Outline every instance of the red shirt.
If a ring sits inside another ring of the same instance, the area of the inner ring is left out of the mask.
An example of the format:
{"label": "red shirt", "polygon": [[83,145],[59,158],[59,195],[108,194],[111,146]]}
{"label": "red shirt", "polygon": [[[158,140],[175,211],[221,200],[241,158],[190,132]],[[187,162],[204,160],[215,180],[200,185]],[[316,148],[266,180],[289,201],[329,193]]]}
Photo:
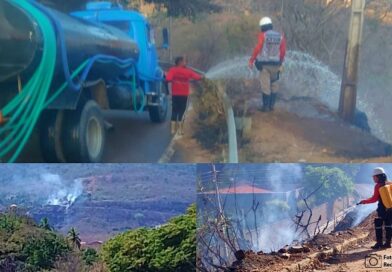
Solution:
{"label": "red shirt", "polygon": [[[361,201],[361,204],[369,204],[377,202],[380,198],[381,197],[380,194],[379,189],[384,185],[382,185],[378,183],[375,186],[373,196],[371,198]],[[389,181],[388,181],[384,184],[387,185],[391,185],[392,183]]]}
{"label": "red shirt", "polygon": [[190,92],[190,81],[193,80],[201,80],[202,76],[190,69],[186,67],[180,66],[175,66],[171,68],[170,68],[168,72],[166,74],[166,79],[167,81],[172,83],[172,95],[175,96],[189,96]]}
{"label": "red shirt", "polygon": [[362,204],[369,204],[377,202],[380,198],[380,196],[379,189],[381,188],[381,184],[377,183],[375,186],[373,196],[371,198],[361,201]]}
{"label": "red shirt", "polygon": [[[250,60],[249,63],[252,64],[254,63],[257,57],[261,51],[264,45],[265,36],[265,32],[260,32],[258,37],[258,41],[257,45],[254,50]],[[282,37],[282,39],[280,47],[280,61],[283,62],[286,54],[286,39],[283,34]]]}

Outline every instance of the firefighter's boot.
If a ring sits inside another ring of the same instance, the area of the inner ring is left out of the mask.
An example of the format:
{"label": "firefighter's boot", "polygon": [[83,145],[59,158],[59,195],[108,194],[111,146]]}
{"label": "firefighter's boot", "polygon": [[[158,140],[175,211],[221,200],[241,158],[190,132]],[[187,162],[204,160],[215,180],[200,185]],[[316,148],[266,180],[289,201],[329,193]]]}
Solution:
{"label": "firefighter's boot", "polygon": [[392,232],[392,223],[390,222],[388,222],[385,227],[386,237],[386,241],[384,245],[383,244],[383,248],[391,248]]}
{"label": "firefighter's boot", "polygon": [[374,222],[375,228],[376,240],[376,244],[371,248],[374,249],[379,249],[383,248],[383,230],[382,225],[383,227],[383,220],[380,218],[376,218]]}
{"label": "firefighter's boot", "polygon": [[272,93],[270,99],[270,111],[274,111],[275,106],[277,98],[277,94],[276,93]]}
{"label": "firefighter's boot", "polygon": [[263,93],[263,104],[261,110],[263,112],[268,112],[270,111],[270,107],[271,95],[267,95]]}

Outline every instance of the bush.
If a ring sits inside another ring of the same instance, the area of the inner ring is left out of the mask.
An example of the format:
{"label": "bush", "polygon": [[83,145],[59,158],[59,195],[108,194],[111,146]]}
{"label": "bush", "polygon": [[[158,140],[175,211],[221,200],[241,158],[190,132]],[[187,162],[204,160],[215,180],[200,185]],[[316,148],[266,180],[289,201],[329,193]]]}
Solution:
{"label": "bush", "polygon": [[27,242],[23,249],[22,254],[27,257],[26,262],[29,266],[35,270],[44,269],[50,269],[53,265],[57,258],[64,255],[70,251],[69,246],[64,239],[51,232],[44,231],[46,232],[42,233],[37,237],[31,237]]}
{"label": "bush", "polygon": [[227,142],[227,135],[226,118],[223,103],[218,94],[217,85],[211,81],[205,80],[200,87],[196,88],[194,95],[195,98],[194,107],[197,117],[195,123],[195,131],[193,135],[204,148],[209,149],[215,149],[221,144]]}
{"label": "bush", "polygon": [[20,216],[13,212],[4,214],[0,214],[0,271],[38,271],[53,268],[55,260],[69,253],[70,249],[65,239],[61,236],[51,231],[43,229],[36,225],[33,220],[25,216]]}
{"label": "bush", "polygon": [[138,272],[146,272],[159,271],[166,272],[195,271],[196,247],[196,208],[194,204],[188,210],[187,214],[173,219],[167,224],[157,229],[150,229],[142,228],[135,230],[129,231],[114,238],[105,243],[102,249],[102,257],[110,271],[115,272],[133,271]]}
{"label": "bush", "polygon": [[84,250],[83,251],[83,257],[82,257],[85,263],[85,264],[90,266],[97,262],[99,258],[98,254],[96,250],[92,248],[88,248]]}
{"label": "bush", "polygon": [[266,209],[270,212],[285,213],[289,211],[290,211],[290,207],[287,202],[282,200],[276,199],[272,200],[265,203]]}

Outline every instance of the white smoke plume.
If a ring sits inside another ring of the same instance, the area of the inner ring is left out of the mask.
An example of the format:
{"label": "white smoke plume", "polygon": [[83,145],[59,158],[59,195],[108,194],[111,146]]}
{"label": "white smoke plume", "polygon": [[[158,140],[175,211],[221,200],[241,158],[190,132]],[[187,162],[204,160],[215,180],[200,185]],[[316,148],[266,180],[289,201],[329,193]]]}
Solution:
{"label": "white smoke plume", "polygon": [[65,183],[59,175],[49,174],[45,174],[41,176],[45,183],[52,184],[54,190],[49,196],[47,202],[48,205],[58,205],[69,206],[73,204],[76,200],[83,192],[83,187],[81,179],[76,179],[71,182]]}
{"label": "white smoke plume", "polygon": [[82,180],[77,179],[75,180],[64,179],[61,175],[55,174],[48,172],[42,173],[35,173],[29,176],[17,174],[12,175],[12,180],[9,182],[3,182],[1,185],[1,193],[2,195],[8,203],[25,206],[48,205],[61,205],[68,206],[72,205],[83,192],[83,187]]}
{"label": "white smoke plume", "polygon": [[[287,224],[267,224],[263,225],[259,238],[257,251],[261,250],[266,252],[279,249],[286,245],[294,242],[298,238],[296,234],[294,226],[291,222],[291,217],[288,210],[286,214],[278,214],[273,208],[268,206],[264,208],[263,217],[263,221],[268,222],[277,222],[285,220]],[[299,164],[276,164],[268,166],[268,182],[275,192],[287,192],[293,188],[288,187],[288,183],[299,183],[303,176],[303,170]],[[291,211],[296,209],[295,203],[288,203]]]}

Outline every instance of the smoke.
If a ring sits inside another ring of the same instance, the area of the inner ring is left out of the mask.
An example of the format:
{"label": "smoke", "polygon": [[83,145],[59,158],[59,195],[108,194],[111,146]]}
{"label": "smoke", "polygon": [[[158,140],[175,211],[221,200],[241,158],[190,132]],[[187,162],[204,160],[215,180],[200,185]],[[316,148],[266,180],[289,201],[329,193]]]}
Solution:
{"label": "smoke", "polygon": [[275,192],[288,192],[288,186],[294,184],[298,183],[302,179],[303,175],[303,170],[300,164],[269,164],[267,170],[268,175],[267,178],[268,182]]}
{"label": "smoke", "polygon": [[376,210],[377,206],[377,204],[372,204],[370,205],[362,205],[357,207],[356,210],[355,218],[353,222],[351,227],[355,227],[358,225],[373,212]]}
{"label": "smoke", "polygon": [[[299,183],[303,177],[303,170],[300,164],[270,164],[267,169],[267,180],[274,192],[279,192],[283,193],[286,192],[286,199],[279,199],[277,198],[271,201],[269,205],[266,205],[263,210],[263,221],[268,223],[261,226],[261,232],[259,238],[257,251],[261,250],[267,252],[281,248],[286,245],[294,242],[298,238],[294,226],[291,222],[290,212],[295,211],[296,207],[296,203],[290,203],[288,198],[291,190],[295,189],[294,185]],[[289,204],[289,209],[284,212],[274,205],[278,205],[280,204],[274,200],[282,200]],[[286,224],[281,224],[284,220]]]}
{"label": "smoke", "polygon": [[83,189],[82,181],[80,179],[76,179],[71,182],[65,183],[59,175],[49,174],[43,174],[42,178],[44,182],[52,185],[54,190],[49,196],[47,202],[48,205],[54,205],[71,206],[82,193]]}
{"label": "smoke", "polygon": [[1,193],[5,198],[6,203],[11,204],[15,204],[24,206],[51,205],[59,205],[68,206],[72,205],[81,194],[82,194],[83,190],[82,180],[78,179],[72,180],[63,179],[60,175],[46,172],[44,173],[35,173],[28,176],[17,174],[13,174],[11,182],[3,182],[1,185]]}

